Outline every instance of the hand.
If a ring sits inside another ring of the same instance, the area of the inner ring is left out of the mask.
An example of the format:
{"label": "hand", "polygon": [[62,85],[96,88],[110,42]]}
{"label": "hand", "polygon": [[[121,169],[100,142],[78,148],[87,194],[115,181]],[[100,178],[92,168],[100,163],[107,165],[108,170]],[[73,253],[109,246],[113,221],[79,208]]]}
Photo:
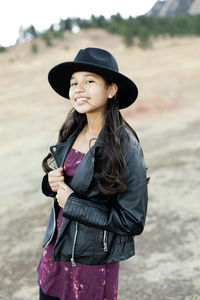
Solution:
{"label": "hand", "polygon": [[63,168],[62,167],[55,170],[49,172],[48,175],[48,181],[50,186],[52,190],[52,191],[57,192],[57,191],[59,187],[59,182],[63,182],[64,184]]}
{"label": "hand", "polygon": [[56,198],[58,203],[60,207],[64,208],[66,202],[68,197],[73,193],[73,190],[67,185],[63,182],[59,182],[59,188],[57,189],[57,193]]}

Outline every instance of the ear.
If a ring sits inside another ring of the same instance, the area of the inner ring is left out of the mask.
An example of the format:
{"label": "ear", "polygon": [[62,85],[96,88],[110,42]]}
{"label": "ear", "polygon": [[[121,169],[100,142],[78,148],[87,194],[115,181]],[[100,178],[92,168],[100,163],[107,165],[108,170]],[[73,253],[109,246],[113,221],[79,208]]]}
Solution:
{"label": "ear", "polygon": [[109,86],[108,93],[108,99],[110,99],[114,97],[118,90],[118,86],[114,83],[113,83]]}

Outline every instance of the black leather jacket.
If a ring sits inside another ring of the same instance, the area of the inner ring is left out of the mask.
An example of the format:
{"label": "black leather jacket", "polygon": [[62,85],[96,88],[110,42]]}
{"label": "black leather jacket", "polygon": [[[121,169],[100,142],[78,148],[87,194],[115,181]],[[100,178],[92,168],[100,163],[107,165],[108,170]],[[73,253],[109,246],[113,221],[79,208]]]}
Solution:
{"label": "black leather jacket", "polygon": [[[127,148],[126,159],[128,170],[128,175],[126,181],[127,189],[125,193],[113,195],[105,195],[99,189],[93,177],[93,173],[95,161],[95,149],[100,146],[100,142],[101,132],[95,144],[92,148],[93,155],[89,152],[85,155],[78,168],[72,180],[71,187],[74,192],[69,196],[63,209],[63,220],[56,242],[54,249],[54,260],[72,261],[72,265],[76,262],[87,264],[96,265],[108,263],[115,261],[121,261],[127,259],[135,254],[134,240],[134,236],[142,233],[144,227],[148,201],[147,190],[146,169],[141,148],[135,137],[130,134],[130,140]],[[55,197],[56,193],[48,194],[47,187],[48,176],[46,174],[43,179],[42,186],[43,193],[47,196],[54,197],[53,205],[43,244],[44,248],[51,241],[56,227],[56,218],[58,213],[59,207]],[[80,130],[76,129],[66,142],[49,147],[58,168],[63,166],[65,158]]]}

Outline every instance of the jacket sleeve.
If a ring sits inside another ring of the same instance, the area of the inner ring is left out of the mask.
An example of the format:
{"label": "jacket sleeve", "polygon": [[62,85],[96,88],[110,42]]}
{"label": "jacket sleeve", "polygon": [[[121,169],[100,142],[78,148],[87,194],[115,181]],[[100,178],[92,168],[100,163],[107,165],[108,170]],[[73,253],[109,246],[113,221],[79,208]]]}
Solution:
{"label": "jacket sleeve", "polygon": [[56,196],[56,192],[54,192],[52,191],[48,181],[48,174],[45,174],[42,180],[42,182],[41,186],[43,194],[48,197],[54,197]]}
{"label": "jacket sleeve", "polygon": [[135,141],[129,145],[128,152],[126,157],[128,169],[128,175],[126,181],[127,188],[126,192],[122,194],[118,194],[116,206],[109,210],[93,202],[89,199],[84,199],[73,192],[68,198],[63,211],[63,215],[81,223],[123,235],[138,235],[142,233],[144,227],[147,209],[148,196],[147,191],[146,169],[140,144]]}

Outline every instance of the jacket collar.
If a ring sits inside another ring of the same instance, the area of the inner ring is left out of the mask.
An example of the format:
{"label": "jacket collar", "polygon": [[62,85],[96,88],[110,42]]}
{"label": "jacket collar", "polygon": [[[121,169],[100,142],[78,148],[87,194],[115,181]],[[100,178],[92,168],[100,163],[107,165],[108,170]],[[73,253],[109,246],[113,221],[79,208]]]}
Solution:
{"label": "jacket collar", "polygon": [[77,127],[74,132],[70,135],[66,141],[59,144],[54,145],[49,148],[51,153],[52,154],[54,158],[58,168],[63,166],[65,158],[73,144],[75,139],[80,131],[81,129],[79,125],[78,129]]}
{"label": "jacket collar", "polygon": [[[85,155],[78,167],[76,172],[71,183],[71,188],[76,192],[80,194],[84,194],[87,190],[91,182],[93,177],[94,167],[94,163],[95,149],[101,145],[101,139],[103,132],[102,134],[103,129],[102,129],[95,143],[91,148]],[[80,126],[68,137],[67,141],[64,142],[50,147],[50,151],[54,158],[56,162],[58,168],[63,167],[65,159],[73,144],[77,136],[81,130]]]}

